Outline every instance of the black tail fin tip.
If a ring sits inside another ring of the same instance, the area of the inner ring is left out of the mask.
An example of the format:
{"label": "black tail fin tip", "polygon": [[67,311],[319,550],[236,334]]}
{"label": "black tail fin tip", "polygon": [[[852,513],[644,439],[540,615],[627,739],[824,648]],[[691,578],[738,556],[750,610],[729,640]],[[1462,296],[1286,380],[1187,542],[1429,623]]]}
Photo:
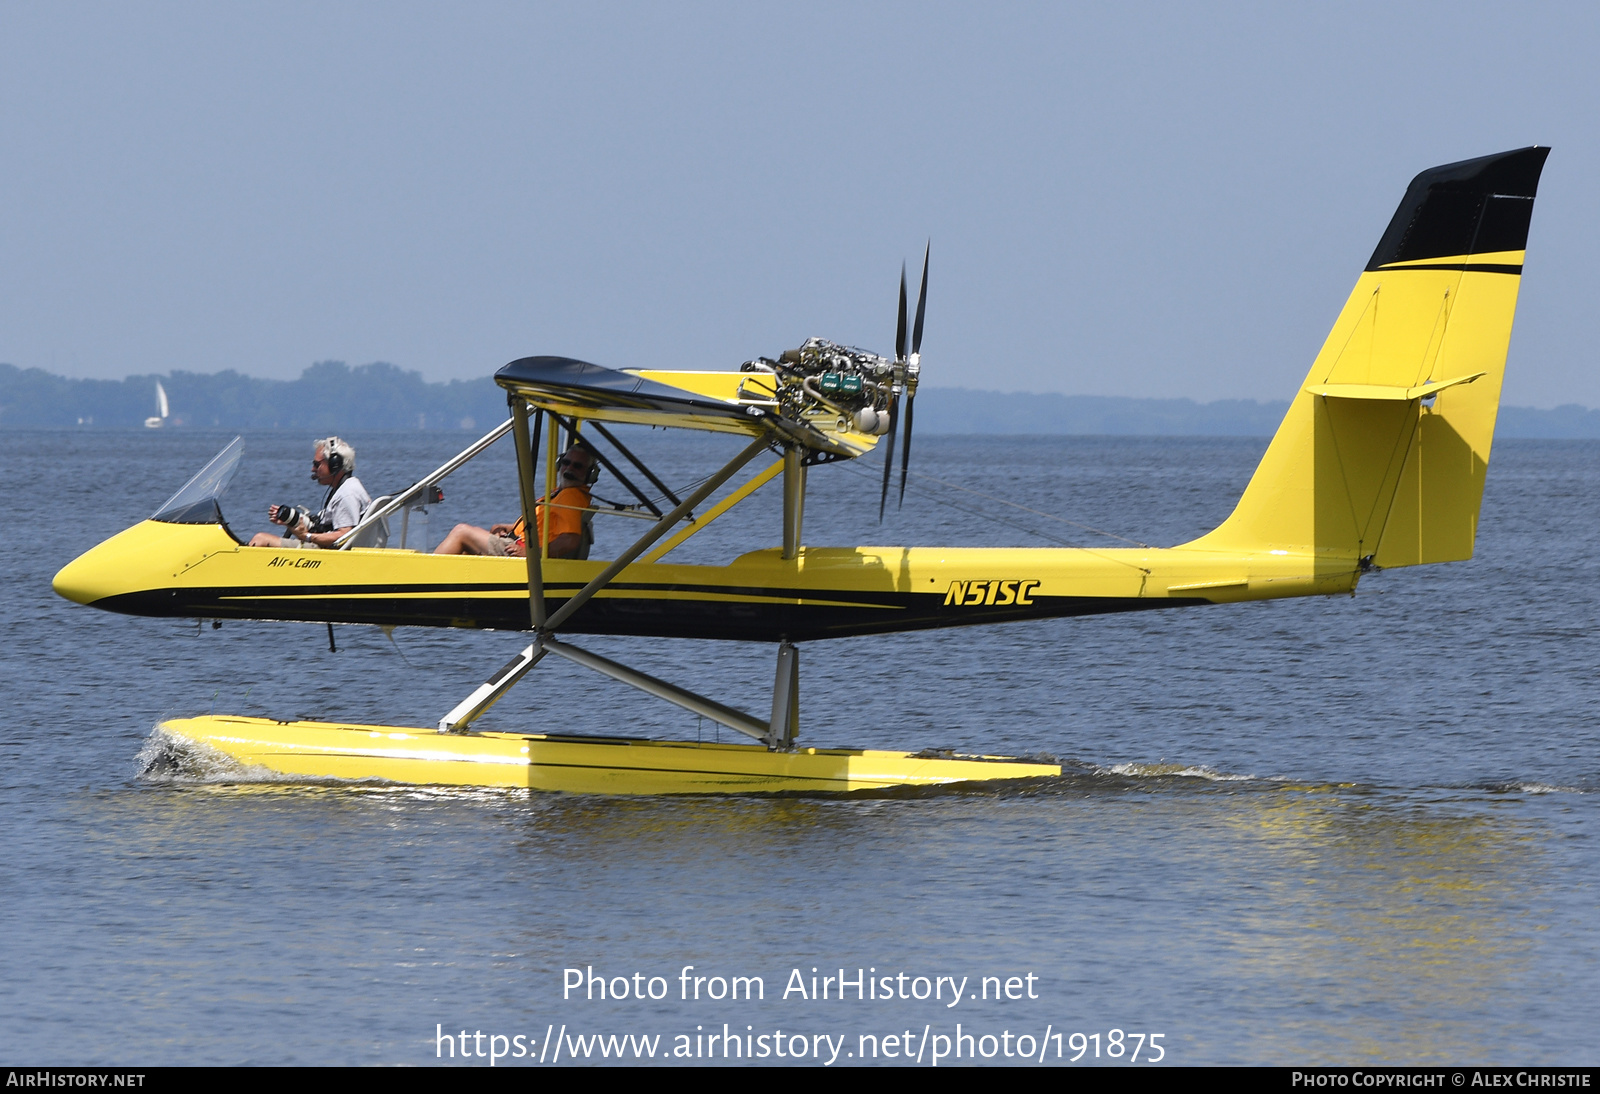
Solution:
{"label": "black tail fin tip", "polygon": [[1535,146],[1431,168],[1415,176],[1366,268],[1370,271],[1394,264],[1468,255],[1525,250],[1534,196],[1549,148]]}

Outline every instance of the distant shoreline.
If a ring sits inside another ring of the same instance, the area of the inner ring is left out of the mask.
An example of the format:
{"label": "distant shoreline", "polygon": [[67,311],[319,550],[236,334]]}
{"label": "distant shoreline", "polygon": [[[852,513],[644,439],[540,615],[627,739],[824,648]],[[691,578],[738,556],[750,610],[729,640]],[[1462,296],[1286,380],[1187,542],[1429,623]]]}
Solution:
{"label": "distant shoreline", "polygon": [[[119,381],[74,379],[0,363],[0,431],[51,428],[139,428],[156,409],[156,381],[165,387],[172,411],[165,428],[339,430],[485,430],[506,415],[504,396],[487,379],[428,382],[419,374],[381,363],[353,367],[330,361],[311,365],[295,380],[256,379],[231,370],[210,374],[184,372],[131,376]],[[1287,401],[1223,400],[1197,404],[1194,400],[1003,392],[923,385],[917,399],[916,427],[919,434],[1082,435],[1123,436],[1271,436],[1287,407]],[[1571,404],[1548,410],[1503,405],[1497,424],[1497,437],[1536,439],[1600,439],[1600,411]]]}

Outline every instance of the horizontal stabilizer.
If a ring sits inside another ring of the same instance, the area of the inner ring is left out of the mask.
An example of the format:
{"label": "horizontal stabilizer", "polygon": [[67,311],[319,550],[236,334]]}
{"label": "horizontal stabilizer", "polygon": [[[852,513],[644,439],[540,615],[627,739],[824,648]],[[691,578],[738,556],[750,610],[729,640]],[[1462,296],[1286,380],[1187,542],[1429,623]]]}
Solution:
{"label": "horizontal stabilizer", "polygon": [[1487,374],[1482,371],[1441,381],[1430,381],[1410,387],[1373,384],[1324,384],[1307,386],[1305,390],[1312,394],[1330,398],[1406,401],[1428,397],[1454,385],[1472,382]]}

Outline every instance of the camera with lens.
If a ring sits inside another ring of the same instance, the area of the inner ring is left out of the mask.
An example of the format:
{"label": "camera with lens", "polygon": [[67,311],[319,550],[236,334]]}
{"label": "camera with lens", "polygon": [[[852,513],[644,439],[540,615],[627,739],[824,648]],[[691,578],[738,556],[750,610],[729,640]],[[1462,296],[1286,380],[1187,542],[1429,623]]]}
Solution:
{"label": "camera with lens", "polygon": [[278,520],[282,522],[291,533],[302,521],[306,522],[309,528],[313,521],[313,514],[306,508],[281,503],[276,506]]}

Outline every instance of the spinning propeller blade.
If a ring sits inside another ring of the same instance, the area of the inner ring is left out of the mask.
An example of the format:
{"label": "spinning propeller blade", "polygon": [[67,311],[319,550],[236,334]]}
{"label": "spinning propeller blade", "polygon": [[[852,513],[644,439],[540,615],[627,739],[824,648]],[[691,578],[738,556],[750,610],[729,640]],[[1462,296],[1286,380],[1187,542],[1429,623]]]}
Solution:
{"label": "spinning propeller blade", "polygon": [[907,481],[914,411],[914,399],[908,396],[906,402],[906,411],[905,418],[906,430],[904,435],[901,464],[898,505],[902,507]]}
{"label": "spinning propeller blade", "polygon": [[925,250],[924,265],[921,282],[912,339],[911,352],[912,356],[919,356],[923,332],[927,289],[928,285],[928,264],[931,253],[931,239]]}
{"label": "spinning propeller blade", "polygon": [[[908,362],[908,376],[905,423],[906,427],[903,443],[900,480],[899,503],[902,507],[907,480],[914,414],[914,398],[918,373],[920,369],[920,348],[923,332],[928,279],[928,269],[931,246],[931,239],[925,250],[924,264],[912,337],[911,352]],[[902,333],[904,320],[904,268],[902,282]]]}
{"label": "spinning propeller blade", "polygon": [[907,307],[906,270],[903,262],[899,299],[899,305],[897,329],[895,348],[897,362],[903,360],[906,356]]}
{"label": "spinning propeller blade", "polygon": [[[894,443],[898,416],[899,396],[897,392],[891,396],[889,408],[889,427],[885,449],[885,460],[880,500],[880,524],[884,516],[893,463]],[[900,289],[896,344],[896,363],[898,364],[905,358],[907,325],[907,300],[906,271],[903,263]]]}
{"label": "spinning propeller blade", "polygon": [[890,422],[885,447],[885,460],[880,501],[880,524],[883,520],[893,463],[894,443],[898,416],[899,396],[892,396],[889,411]]}

